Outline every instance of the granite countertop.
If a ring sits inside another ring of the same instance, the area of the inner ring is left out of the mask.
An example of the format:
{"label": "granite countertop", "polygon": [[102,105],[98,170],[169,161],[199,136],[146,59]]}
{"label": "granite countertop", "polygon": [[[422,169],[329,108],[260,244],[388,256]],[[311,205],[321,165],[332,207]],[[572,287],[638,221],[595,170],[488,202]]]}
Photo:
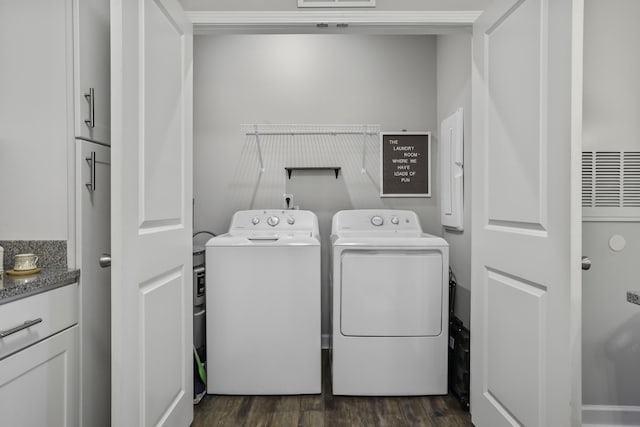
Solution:
{"label": "granite countertop", "polygon": [[0,305],[16,300],[77,282],[80,275],[80,269],[70,269],[66,267],[43,267],[40,272],[32,275],[16,276],[8,275],[5,271],[0,282]]}
{"label": "granite countertop", "polygon": [[627,291],[627,301],[634,304],[640,305],[640,290],[636,290],[638,291]]}

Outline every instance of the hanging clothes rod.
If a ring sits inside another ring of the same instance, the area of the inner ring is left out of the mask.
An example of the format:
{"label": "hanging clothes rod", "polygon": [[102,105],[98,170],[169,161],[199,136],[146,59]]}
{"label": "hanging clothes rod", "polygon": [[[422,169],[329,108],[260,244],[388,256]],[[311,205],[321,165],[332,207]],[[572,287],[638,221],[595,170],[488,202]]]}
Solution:
{"label": "hanging clothes rod", "polygon": [[377,135],[380,131],[380,124],[241,124],[240,127],[247,135],[255,135],[256,132],[262,135],[322,135],[333,134],[337,135],[352,134],[360,134],[365,131],[370,135]]}
{"label": "hanging clothes rod", "polygon": [[[300,131],[286,131],[276,132],[266,131],[257,132],[258,135],[296,135],[346,135],[350,134],[357,135],[362,135],[363,131],[318,131],[314,132]],[[367,135],[378,135],[380,132],[364,132]],[[251,132],[246,132],[245,135],[250,136],[256,135],[255,131]]]}

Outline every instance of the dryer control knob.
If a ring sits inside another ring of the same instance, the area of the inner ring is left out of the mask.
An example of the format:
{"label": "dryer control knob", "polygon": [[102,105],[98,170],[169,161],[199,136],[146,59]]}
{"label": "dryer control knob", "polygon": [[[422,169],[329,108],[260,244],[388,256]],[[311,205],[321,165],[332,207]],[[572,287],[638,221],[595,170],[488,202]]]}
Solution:
{"label": "dryer control knob", "polygon": [[391,223],[395,225],[398,225],[399,224],[399,220],[397,216],[396,218],[395,216],[391,218]]}
{"label": "dryer control knob", "polygon": [[267,224],[273,227],[274,226],[276,226],[279,222],[279,218],[276,216],[270,216],[267,220]]}
{"label": "dryer control knob", "polygon": [[376,216],[378,215],[371,217],[371,223],[375,226],[381,226],[384,222],[383,218],[380,216]]}
{"label": "dryer control knob", "polygon": [[293,225],[295,222],[295,218],[293,217],[288,217],[287,219],[287,223],[291,225]]}
{"label": "dryer control knob", "polygon": [[257,217],[254,217],[251,221],[253,225],[257,225],[260,221],[261,220]]}

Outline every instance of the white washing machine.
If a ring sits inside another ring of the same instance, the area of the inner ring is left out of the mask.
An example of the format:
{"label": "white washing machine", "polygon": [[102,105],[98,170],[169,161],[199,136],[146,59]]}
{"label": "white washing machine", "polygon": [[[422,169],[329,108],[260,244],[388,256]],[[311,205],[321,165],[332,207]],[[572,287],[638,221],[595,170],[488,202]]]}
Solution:
{"label": "white washing machine", "polygon": [[332,297],[332,383],[334,395],[434,395],[447,393],[448,287],[448,274],[449,250],[447,242],[441,238],[423,233],[415,212],[403,210],[351,210],[341,211],[334,215],[332,225],[332,264],[331,269]]}
{"label": "white washing machine", "polygon": [[282,394],[315,394],[321,392],[321,326],[320,245],[317,216],[310,211],[294,210],[252,210],[237,212],[233,217],[228,233],[209,240],[206,246],[206,291],[207,392],[211,394],[240,394],[245,395]]}

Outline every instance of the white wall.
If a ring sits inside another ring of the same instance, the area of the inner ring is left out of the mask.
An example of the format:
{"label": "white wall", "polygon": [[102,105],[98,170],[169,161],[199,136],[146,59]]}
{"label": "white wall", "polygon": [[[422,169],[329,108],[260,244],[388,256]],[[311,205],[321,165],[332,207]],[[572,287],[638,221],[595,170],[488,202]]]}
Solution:
{"label": "white wall", "polygon": [[[583,404],[588,405],[627,405],[640,406],[640,310],[639,306],[626,302],[626,290],[639,289],[637,265],[640,252],[640,223],[604,222],[583,222],[583,253],[591,258],[593,265],[591,269],[583,274]],[[611,250],[608,243],[610,238],[615,235],[624,236],[627,246],[620,252]]]}
{"label": "white wall", "polygon": [[468,328],[470,324],[471,224],[471,193],[472,187],[471,178],[471,39],[471,34],[458,34],[454,35],[441,35],[437,37],[437,57],[438,123],[458,109],[463,107],[464,121],[464,201],[463,226],[463,232],[444,230],[443,236],[450,245],[450,266],[455,274],[458,283],[454,311],[457,317],[461,319]]}
{"label": "white wall", "polygon": [[2,212],[0,216],[0,240],[67,240],[67,196],[68,182],[67,178],[68,110],[68,70],[65,58],[67,42],[65,25],[66,11],[58,2],[28,2],[3,0],[0,4],[0,180],[2,184]]}
{"label": "white wall", "polygon": [[[280,207],[285,186],[284,171],[268,164],[277,155],[270,151],[269,141],[265,140],[265,159],[268,166],[255,196],[254,191],[259,171],[254,138],[245,138],[240,131],[240,124],[247,123],[356,124],[377,123],[387,130],[407,129],[436,131],[436,69],[435,36],[242,35],[238,36],[196,36],[194,69],[195,125],[194,137],[196,229],[211,229],[217,232],[225,231],[232,213],[239,209]],[[427,231],[440,235],[437,198],[380,199],[377,186],[372,185],[353,194],[357,199],[355,208],[384,206],[417,210]],[[345,161],[361,155],[362,139],[356,139],[353,146],[335,148],[337,156]],[[272,172],[277,174],[276,183],[272,185],[269,176]],[[376,167],[370,171],[375,181],[379,172]],[[279,186],[278,191],[266,191],[271,185]],[[437,171],[433,170],[433,179],[437,180]],[[307,152],[298,151],[301,157]]]}
{"label": "white wall", "polygon": [[625,149],[636,150],[640,149],[640,77],[640,24],[640,2],[636,0],[585,0],[585,42],[584,65],[585,69],[584,98],[584,117],[583,140],[586,149],[608,146],[617,149]]}
{"label": "white wall", "polygon": [[[640,251],[640,224],[636,222],[615,223],[611,222],[584,222],[583,227],[583,253],[592,259],[593,268],[583,274],[583,405],[640,406],[640,308],[625,301],[626,290],[639,288],[637,265]],[[586,149],[640,150],[640,50],[637,45],[640,40],[640,3],[636,0],[587,0],[585,4],[584,107],[584,145]],[[623,251],[616,252],[609,249],[608,242],[613,235],[622,235],[628,243]],[[610,413],[606,412],[598,421],[610,423],[622,422],[624,413]]]}
{"label": "white wall", "polygon": [[[240,123],[356,124],[376,123],[386,130],[425,130],[437,133],[436,40],[433,36],[281,35],[198,36],[194,46],[194,164],[195,230],[207,229],[219,233],[226,231],[232,214],[239,209],[280,208],[284,191],[294,192],[295,204],[319,213],[323,242],[328,243],[331,214],[341,209],[382,207],[410,209],[418,213],[425,231],[441,235],[437,191],[433,198],[379,198],[378,141],[368,141],[367,174],[361,174],[362,138],[335,140],[320,139],[303,141],[264,139],[265,172],[260,175],[255,140],[240,133]],[[283,167],[287,163],[294,166],[342,166],[340,179],[321,173],[314,176],[295,173],[290,181],[285,179]],[[434,163],[433,188],[437,189],[437,168]],[[322,331],[329,332],[326,316]],[[437,158],[437,144],[434,143],[433,158]]]}
{"label": "white wall", "polygon": [[[203,10],[265,10],[276,11],[297,10],[297,0],[184,0],[180,0],[185,10],[190,10],[194,11]],[[376,9],[367,8],[355,10],[483,10],[489,0],[376,0]]]}

